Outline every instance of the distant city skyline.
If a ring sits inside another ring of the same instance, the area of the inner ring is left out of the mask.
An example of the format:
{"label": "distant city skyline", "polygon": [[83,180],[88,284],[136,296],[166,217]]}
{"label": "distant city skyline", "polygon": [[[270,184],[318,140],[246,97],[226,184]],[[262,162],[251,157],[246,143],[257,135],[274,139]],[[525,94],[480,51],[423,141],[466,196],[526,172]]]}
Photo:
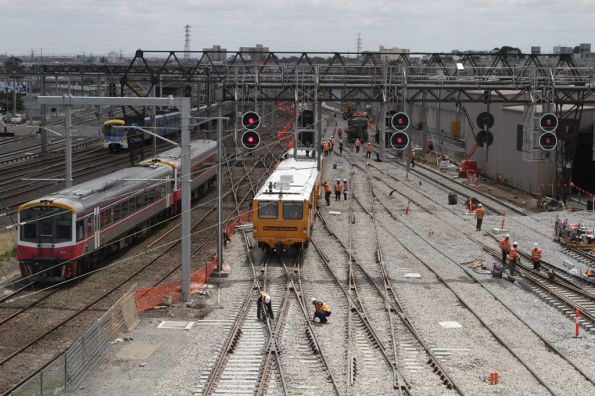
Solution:
{"label": "distant city skyline", "polygon": [[361,32],[362,50],[378,52],[379,46],[405,48],[415,52],[449,52],[455,49],[483,51],[506,45],[530,52],[532,46],[540,46],[543,53],[551,53],[556,46],[573,47],[582,43],[590,43],[593,38],[592,22],[595,16],[595,0],[572,0],[565,2],[546,0],[404,0],[397,1],[375,0],[364,2],[348,0],[305,0],[301,1],[219,0],[215,2],[203,0],[147,0],[140,2],[117,0],[74,0],[34,1],[0,0],[2,15],[0,53],[20,56],[37,55],[63,55],[86,54],[105,55],[112,51],[122,52],[124,56],[131,56],[136,49],[182,51],[184,47],[184,25],[191,25],[191,50],[198,51],[217,44],[231,51],[261,43],[273,51],[324,51],[357,52],[357,34]]}

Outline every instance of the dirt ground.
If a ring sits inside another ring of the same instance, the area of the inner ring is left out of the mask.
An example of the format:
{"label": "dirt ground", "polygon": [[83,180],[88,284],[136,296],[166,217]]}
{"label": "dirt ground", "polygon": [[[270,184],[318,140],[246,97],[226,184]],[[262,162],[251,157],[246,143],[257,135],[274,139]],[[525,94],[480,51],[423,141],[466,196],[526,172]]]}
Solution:
{"label": "dirt ground", "polygon": [[16,233],[13,231],[9,232],[0,232],[0,282],[11,276],[11,275],[17,269],[16,264],[15,256],[16,240]]}

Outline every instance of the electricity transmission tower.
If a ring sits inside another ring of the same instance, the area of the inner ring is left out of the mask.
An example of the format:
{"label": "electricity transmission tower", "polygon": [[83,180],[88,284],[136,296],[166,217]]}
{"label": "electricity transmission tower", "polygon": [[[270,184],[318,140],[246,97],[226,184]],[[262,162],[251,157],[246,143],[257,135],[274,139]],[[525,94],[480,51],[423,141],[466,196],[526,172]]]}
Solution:
{"label": "electricity transmission tower", "polygon": [[184,59],[185,63],[189,63],[190,59],[190,30],[191,26],[187,24],[184,28],[185,28],[185,38],[184,55]]}

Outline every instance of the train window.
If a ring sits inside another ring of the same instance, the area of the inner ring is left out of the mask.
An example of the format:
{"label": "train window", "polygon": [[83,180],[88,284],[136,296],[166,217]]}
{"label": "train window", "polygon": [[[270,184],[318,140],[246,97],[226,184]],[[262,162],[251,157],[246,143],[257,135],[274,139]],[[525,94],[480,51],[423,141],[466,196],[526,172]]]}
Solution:
{"label": "train window", "polygon": [[277,202],[265,201],[260,201],[259,204],[258,214],[259,218],[264,219],[274,219],[278,218],[278,204]]}
{"label": "train window", "polygon": [[121,205],[119,204],[117,204],[113,206],[113,221],[115,222],[119,220],[122,217],[121,212]]}
{"label": "train window", "polygon": [[130,213],[133,213],[136,209],[136,199],[137,198],[133,197],[128,200],[128,209]]}
{"label": "train window", "polygon": [[155,191],[154,189],[150,189],[147,191],[148,201],[150,203],[154,202],[155,198]]}
{"label": "train window", "polygon": [[80,241],[84,239],[84,232],[85,228],[84,224],[84,220],[78,220],[76,223],[76,241]]}
{"label": "train window", "polygon": [[93,234],[93,226],[92,219],[93,218],[89,217],[85,219],[86,225],[86,235],[89,236]]}
{"label": "train window", "polygon": [[103,227],[111,223],[112,212],[112,208],[107,208],[100,211],[100,221],[101,227]]}
{"label": "train window", "polygon": [[55,225],[56,229],[54,242],[56,243],[69,241],[72,240],[72,214],[69,212],[64,212],[64,213],[57,215],[55,221]]}
{"label": "train window", "polygon": [[283,219],[289,219],[298,220],[303,218],[303,202],[283,202]]}

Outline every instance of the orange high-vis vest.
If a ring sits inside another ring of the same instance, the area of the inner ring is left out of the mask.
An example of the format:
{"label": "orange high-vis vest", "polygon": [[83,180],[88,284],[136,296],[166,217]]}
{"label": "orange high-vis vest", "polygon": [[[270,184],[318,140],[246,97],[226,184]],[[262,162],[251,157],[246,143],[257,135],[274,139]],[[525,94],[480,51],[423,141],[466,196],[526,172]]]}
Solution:
{"label": "orange high-vis vest", "polygon": [[505,238],[500,241],[499,245],[502,251],[509,252],[510,252],[511,248],[510,244],[510,240]]}
{"label": "orange high-vis vest", "polygon": [[338,181],[335,185],[335,191],[341,192],[342,190],[342,184],[339,182]]}
{"label": "orange high-vis vest", "polygon": [[324,183],[325,191],[326,192],[331,192],[332,190],[331,186],[327,183],[325,185]]}
{"label": "orange high-vis vest", "polygon": [[416,152],[412,150],[411,152],[411,156],[412,158],[416,158]]}
{"label": "orange high-vis vest", "polygon": [[483,219],[485,215],[485,211],[483,207],[478,207],[476,210],[476,218],[479,219]]}
{"label": "orange high-vis vest", "polygon": [[327,303],[319,302],[318,301],[315,305],[316,312],[317,311],[322,311],[328,313],[330,313],[331,312],[330,307]]}
{"label": "orange high-vis vest", "polygon": [[517,250],[516,248],[512,248],[509,253],[509,260],[512,261],[513,261],[520,257],[520,255]]}
{"label": "orange high-vis vest", "polygon": [[367,152],[372,152],[373,150],[373,148],[371,144],[368,144],[367,148]]}
{"label": "orange high-vis vest", "polygon": [[359,147],[361,144],[361,142],[358,137],[355,142],[355,145]]}
{"label": "orange high-vis vest", "polygon": [[323,143],[323,151],[325,152],[329,151],[329,144],[327,143]]}
{"label": "orange high-vis vest", "polygon": [[531,253],[532,259],[532,261],[536,262],[541,261],[542,253],[540,249],[539,248],[535,248],[533,249],[532,250],[532,255]]}

